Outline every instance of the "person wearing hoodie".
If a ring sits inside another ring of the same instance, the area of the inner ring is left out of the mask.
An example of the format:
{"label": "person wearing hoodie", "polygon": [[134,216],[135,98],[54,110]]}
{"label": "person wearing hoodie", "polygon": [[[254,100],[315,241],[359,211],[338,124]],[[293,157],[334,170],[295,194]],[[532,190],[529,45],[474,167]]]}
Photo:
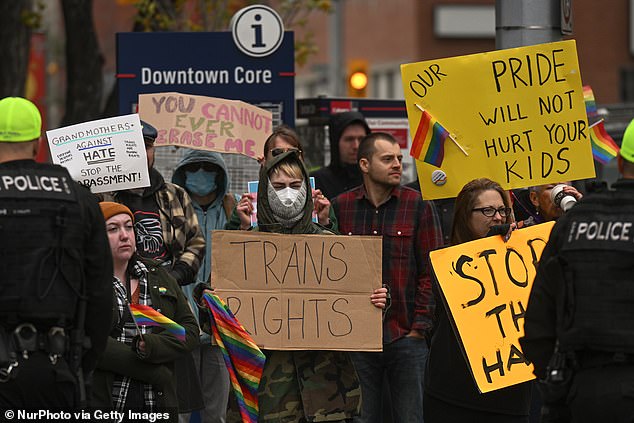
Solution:
{"label": "person wearing hoodie", "polygon": [[[236,204],[236,198],[228,192],[230,181],[225,163],[220,153],[190,149],[183,157],[174,171],[172,182],[184,188],[192,199],[192,204],[196,213],[201,230],[204,235],[206,247],[204,258],[196,279],[197,283],[209,283],[211,271],[211,230],[224,229],[227,219]],[[219,345],[212,343],[209,333],[201,333],[199,348],[193,351],[194,360],[202,389],[204,408],[201,412],[202,421],[208,423],[225,423],[226,413],[230,390],[229,374],[225,365]],[[182,288],[193,310],[198,310],[193,291],[195,284],[182,286]],[[180,422],[185,423],[189,421],[190,414],[181,414]],[[201,317],[196,314],[199,321]]]}
{"label": "person wearing hoodie", "polygon": [[371,132],[362,114],[354,111],[332,114],[328,124],[331,155],[331,161],[329,165],[310,174],[315,178],[315,185],[330,201],[342,193],[363,184],[362,174],[357,161],[357,152],[361,140]]}
{"label": "person wearing hoodie", "polygon": [[[359,381],[348,352],[303,350],[299,351],[267,351],[264,369],[258,392],[259,421],[292,422],[319,421],[348,421],[358,414],[361,400]],[[252,230],[289,234],[335,234],[324,227],[312,221],[313,200],[311,195],[308,174],[297,150],[290,150],[268,159],[260,171],[258,191],[258,226]],[[386,288],[380,288],[371,293],[370,300],[376,307],[385,308],[387,293]]]}

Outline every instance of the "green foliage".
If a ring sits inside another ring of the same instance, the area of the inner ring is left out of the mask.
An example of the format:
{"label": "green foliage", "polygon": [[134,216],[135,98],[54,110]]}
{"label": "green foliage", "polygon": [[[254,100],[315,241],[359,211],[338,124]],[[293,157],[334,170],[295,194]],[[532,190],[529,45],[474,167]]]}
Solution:
{"label": "green foliage", "polygon": [[[139,0],[134,4],[138,11],[135,22],[140,31],[220,31],[229,29],[231,17],[241,8],[254,4],[265,4],[277,10],[283,20],[285,27],[290,30],[305,29],[311,12],[328,13],[332,10],[332,0],[285,0],[269,1],[247,0]],[[315,46],[312,32],[305,32],[302,38],[295,37],[295,61],[300,66],[306,63],[308,57],[317,51]]]}

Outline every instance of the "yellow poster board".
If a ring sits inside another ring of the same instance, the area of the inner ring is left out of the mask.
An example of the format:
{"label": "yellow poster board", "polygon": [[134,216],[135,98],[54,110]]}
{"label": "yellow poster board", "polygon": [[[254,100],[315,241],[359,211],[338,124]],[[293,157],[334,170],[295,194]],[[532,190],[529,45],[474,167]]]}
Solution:
{"label": "yellow poster board", "polygon": [[518,339],[524,335],[523,323],[524,315],[533,281],[536,273],[536,266],[550,234],[554,221],[514,231],[509,241],[504,243],[501,236],[494,236],[435,251],[430,254],[433,268],[441,289],[444,300],[450,312],[454,326],[478,389],[483,393],[488,392],[534,379],[532,364],[524,357]]}
{"label": "yellow poster board", "polygon": [[444,143],[444,160],[439,167],[417,160],[417,169],[424,199],[431,199],[455,197],[466,183],[476,178],[487,177],[499,183],[506,189],[595,177],[595,173],[575,40],[558,42],[401,65],[401,71],[410,130],[414,138],[424,109],[449,132],[464,151],[448,138]]}

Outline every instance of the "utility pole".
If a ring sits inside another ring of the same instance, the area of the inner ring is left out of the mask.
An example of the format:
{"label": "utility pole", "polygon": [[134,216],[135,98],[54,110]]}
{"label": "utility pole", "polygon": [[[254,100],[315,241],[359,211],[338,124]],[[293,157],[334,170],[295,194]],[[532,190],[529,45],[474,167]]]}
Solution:
{"label": "utility pole", "polygon": [[561,0],[496,0],[496,49],[504,49],[558,41],[562,39],[561,26]]}
{"label": "utility pole", "polygon": [[329,18],[329,39],[330,63],[328,69],[328,79],[330,88],[331,96],[335,97],[339,97],[343,96],[343,85],[342,70],[344,69],[343,60],[343,4],[344,0],[332,0],[333,10]]}

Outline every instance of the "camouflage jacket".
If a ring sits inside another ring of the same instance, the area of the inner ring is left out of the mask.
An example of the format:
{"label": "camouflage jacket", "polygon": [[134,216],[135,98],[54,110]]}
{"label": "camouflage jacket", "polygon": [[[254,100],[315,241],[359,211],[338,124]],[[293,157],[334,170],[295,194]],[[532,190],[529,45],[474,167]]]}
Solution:
{"label": "camouflage jacket", "polygon": [[333,351],[265,351],[267,358],[258,393],[259,403],[259,421],[270,423],[330,422],[348,419],[359,414],[361,399],[361,392],[358,377],[347,352]]}

